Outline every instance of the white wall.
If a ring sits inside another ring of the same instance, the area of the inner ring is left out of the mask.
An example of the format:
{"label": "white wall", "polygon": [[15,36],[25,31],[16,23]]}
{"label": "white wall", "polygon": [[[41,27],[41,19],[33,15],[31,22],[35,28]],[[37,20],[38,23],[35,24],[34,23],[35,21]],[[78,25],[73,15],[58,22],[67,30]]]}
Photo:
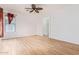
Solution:
{"label": "white wall", "polygon": [[[3,38],[22,37],[22,36],[30,36],[30,35],[41,35],[44,34],[42,32],[43,29],[42,29],[43,27],[42,27],[42,21],[44,16],[46,15],[47,10],[42,10],[42,11],[40,11],[40,13],[38,14],[34,12],[33,13],[29,13],[30,12],[25,10],[25,7],[30,7],[30,5],[24,5],[24,4],[20,4],[20,5],[15,4],[14,5],[12,4],[12,5],[7,5],[8,4],[0,5],[4,9],[4,13],[10,12],[13,13],[17,15],[15,19],[16,19],[16,32],[13,33],[7,33],[5,32],[5,25],[4,25],[4,37]],[[5,19],[5,16],[4,16],[4,19]],[[4,21],[4,24],[5,24],[5,21]],[[45,9],[44,7],[43,9]],[[43,7],[43,6],[42,6]],[[5,15],[5,14],[4,14]]]}
{"label": "white wall", "polygon": [[13,33],[6,33],[5,31],[5,35],[4,38],[8,38],[17,37],[21,37],[25,36],[36,35],[37,31],[36,33],[36,28],[37,24],[36,26],[37,21],[37,17],[36,16],[32,16],[31,13],[29,16],[24,14],[25,15],[21,14],[17,14],[16,19],[15,17],[16,21],[16,31]]}
{"label": "white wall", "polygon": [[56,5],[54,6],[58,9],[54,10],[54,11],[51,16],[53,15],[54,18],[52,20],[51,26],[52,25],[51,29],[52,35],[51,33],[51,38],[55,38],[61,40],[70,42],[74,43],[79,44],[79,5]]}

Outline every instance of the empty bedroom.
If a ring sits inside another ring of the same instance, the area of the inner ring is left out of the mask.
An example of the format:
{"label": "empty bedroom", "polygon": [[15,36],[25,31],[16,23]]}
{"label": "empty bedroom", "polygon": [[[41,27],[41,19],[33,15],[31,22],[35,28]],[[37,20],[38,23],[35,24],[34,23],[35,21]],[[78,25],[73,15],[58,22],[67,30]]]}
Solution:
{"label": "empty bedroom", "polygon": [[79,4],[0,4],[0,55],[79,55]]}

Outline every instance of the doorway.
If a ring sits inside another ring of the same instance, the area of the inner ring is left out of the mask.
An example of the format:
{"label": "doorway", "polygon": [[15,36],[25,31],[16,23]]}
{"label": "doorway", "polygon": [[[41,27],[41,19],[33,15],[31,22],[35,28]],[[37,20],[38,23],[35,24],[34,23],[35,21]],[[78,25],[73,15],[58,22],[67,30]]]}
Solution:
{"label": "doorway", "polygon": [[51,25],[51,20],[50,16],[47,16],[43,18],[43,36],[44,36],[50,37],[50,33],[51,27],[50,29]]}

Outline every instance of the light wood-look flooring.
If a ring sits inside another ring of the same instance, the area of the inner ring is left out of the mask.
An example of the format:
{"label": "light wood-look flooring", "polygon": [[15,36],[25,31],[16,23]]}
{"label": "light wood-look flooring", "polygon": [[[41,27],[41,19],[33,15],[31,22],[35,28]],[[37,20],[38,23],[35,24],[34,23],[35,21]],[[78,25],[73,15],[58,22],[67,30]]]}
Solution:
{"label": "light wood-look flooring", "polygon": [[79,55],[79,45],[74,44],[66,42],[53,39],[49,39],[48,37],[42,36],[30,36],[26,37],[14,38],[13,39],[1,40],[1,41],[0,45],[1,43],[0,52],[1,56],[2,54],[11,55]]}

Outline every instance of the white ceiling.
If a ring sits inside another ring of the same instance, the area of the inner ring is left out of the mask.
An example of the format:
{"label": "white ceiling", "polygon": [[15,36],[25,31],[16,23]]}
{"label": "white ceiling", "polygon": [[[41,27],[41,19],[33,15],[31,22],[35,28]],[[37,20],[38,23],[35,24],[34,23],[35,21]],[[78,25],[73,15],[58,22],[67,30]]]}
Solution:
{"label": "white ceiling", "polygon": [[[29,8],[27,7],[31,8],[31,4],[0,4],[0,8],[1,7],[5,10],[3,11],[8,11],[15,12],[16,15],[18,13],[23,14],[27,14],[28,13],[29,15],[29,11],[25,11],[27,10],[24,8]],[[42,7],[43,9],[44,10],[40,11],[40,13],[44,13],[44,14],[48,13],[51,14],[52,12],[52,14],[60,12],[61,13],[64,8],[69,6],[71,5],[66,4],[68,5],[65,5],[61,4],[63,5],[59,4],[37,4],[38,7]],[[32,14],[33,14],[33,13],[32,12]]]}
{"label": "white ceiling", "polygon": [[[29,8],[27,7],[31,8],[31,5],[29,4],[0,4],[0,7],[4,9],[5,11],[9,11],[17,13],[25,13],[26,11],[25,7],[26,8]],[[43,7],[45,5],[38,4],[37,6]]]}

